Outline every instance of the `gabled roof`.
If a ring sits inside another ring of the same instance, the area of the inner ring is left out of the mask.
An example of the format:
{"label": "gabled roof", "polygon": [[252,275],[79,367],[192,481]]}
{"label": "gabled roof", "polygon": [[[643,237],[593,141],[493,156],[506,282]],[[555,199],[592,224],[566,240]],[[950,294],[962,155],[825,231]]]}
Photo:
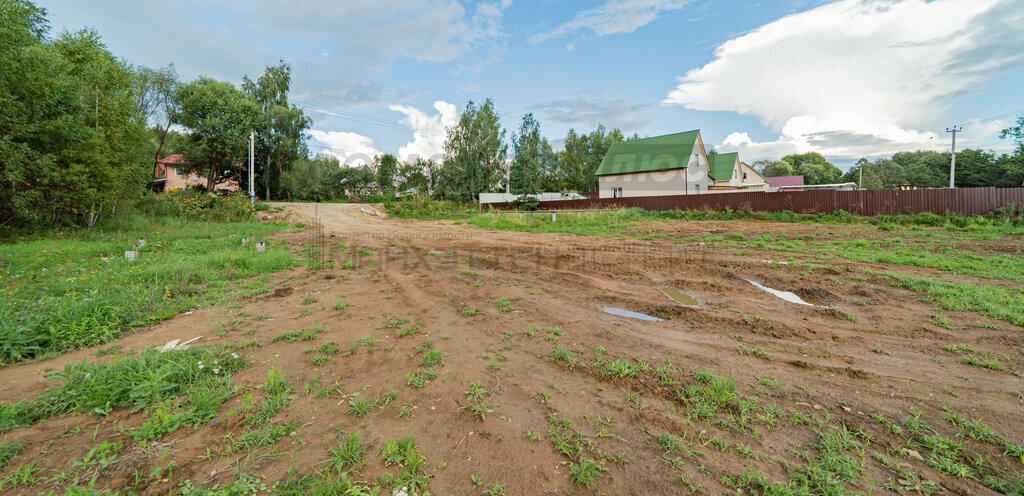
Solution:
{"label": "gabled roof", "polygon": [[160,164],[185,164],[184,155],[179,153],[180,154],[174,154],[167,157],[162,158],[157,161]]}
{"label": "gabled roof", "polygon": [[596,172],[597,176],[606,175],[656,171],[686,168],[689,163],[696,142],[699,136],[699,130],[685,132],[612,144]]}
{"label": "gabled roof", "polygon": [[728,180],[732,178],[735,169],[738,163],[738,152],[730,153],[718,153],[714,155],[709,155],[708,158],[711,178],[717,181]]}

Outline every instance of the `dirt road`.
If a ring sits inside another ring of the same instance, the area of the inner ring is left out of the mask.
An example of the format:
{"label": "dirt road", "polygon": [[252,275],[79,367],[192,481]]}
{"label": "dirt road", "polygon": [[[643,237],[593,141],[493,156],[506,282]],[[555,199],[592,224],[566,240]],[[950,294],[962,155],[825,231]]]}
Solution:
{"label": "dirt road", "polygon": [[[1024,437],[1021,392],[1021,329],[1001,322],[998,329],[978,314],[945,313],[953,330],[930,324],[935,305],[862,270],[875,266],[840,262],[819,271],[784,260],[767,260],[718,247],[678,243],[672,238],[710,233],[823,233],[831,229],[876,231],[858,226],[830,227],[760,222],[677,222],[661,226],[673,236],[650,240],[487,231],[453,221],[415,221],[383,218],[366,205],[280,204],[272,219],[322,224],[334,268],[314,272],[302,268],[278,275],[272,287],[294,289],[239,302],[240,308],[201,309],[121,340],[128,349],[202,335],[212,342],[246,343],[257,339],[261,346],[245,348],[255,364],[236,378],[244,384],[259,385],[269,364],[281,368],[298,389],[313,376],[348,393],[398,391],[401,398],[367,417],[352,417],[338,394],[321,399],[301,394],[280,419],[302,421],[296,435],[276,447],[289,456],[248,461],[249,468],[276,482],[291,468],[307,471],[325,457],[337,430],[363,432],[372,445],[407,434],[417,439],[428,461],[432,494],[480,494],[476,481],[502,483],[506,494],[674,494],[698,489],[713,494],[735,491],[726,485],[752,467],[772,481],[788,481],[818,462],[822,432],[843,427],[863,433],[846,455],[862,468],[852,487],[865,493],[911,472],[954,494],[985,494],[992,491],[974,480],[950,476],[909,447],[914,434],[889,427],[917,411],[944,436],[954,438],[958,430],[943,418],[943,405],[969,419],[982,419],[994,432],[1019,445]],[[174,432],[175,479],[228,481],[230,471],[208,476],[228,461],[199,456],[223,446],[223,436],[238,429],[229,418],[195,430]],[[964,452],[986,457],[983,470],[1011,481],[1024,465],[994,443],[957,438]],[[10,400],[44,387],[43,369],[88,356],[88,350],[59,359],[0,370],[4,383],[16,375],[28,378],[1,393]],[[1007,357],[1008,371],[991,371],[962,364],[941,346],[969,342],[978,353]],[[407,375],[426,368],[417,349],[426,341],[445,354],[438,376],[420,389],[410,386]],[[31,440],[53,438],[73,424],[108,429],[93,417],[47,421],[16,435]],[[735,379],[735,395],[718,404],[695,390],[709,382],[704,372]],[[607,469],[591,488],[573,483],[569,471],[584,459],[596,460]],[[317,325],[326,329],[313,342],[271,342],[276,335]],[[315,366],[308,350],[330,340],[349,350]],[[487,390],[483,420],[470,411],[466,391],[475,382]],[[66,460],[85,452],[69,440],[48,447]],[[819,304],[793,304],[755,286],[751,281]],[[684,306],[670,299],[662,288],[673,288],[693,297],[700,305]],[[372,455],[360,480],[376,479],[387,469]],[[662,319],[649,321],[607,314],[608,306]],[[300,254],[309,231],[281,236]],[[666,448],[664,434],[673,434],[687,446],[683,453]],[[217,324],[244,314],[245,321],[216,336]],[[111,416],[125,426],[144,421],[144,414]]]}

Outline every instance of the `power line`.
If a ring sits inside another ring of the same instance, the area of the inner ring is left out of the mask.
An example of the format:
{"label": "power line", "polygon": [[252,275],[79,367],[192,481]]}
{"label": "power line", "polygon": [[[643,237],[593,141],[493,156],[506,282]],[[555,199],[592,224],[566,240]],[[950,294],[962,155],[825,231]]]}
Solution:
{"label": "power line", "polygon": [[1017,114],[1024,113],[1024,108],[1017,110],[982,119],[977,119],[961,124],[961,126],[968,126],[975,125],[996,120],[1000,118]]}

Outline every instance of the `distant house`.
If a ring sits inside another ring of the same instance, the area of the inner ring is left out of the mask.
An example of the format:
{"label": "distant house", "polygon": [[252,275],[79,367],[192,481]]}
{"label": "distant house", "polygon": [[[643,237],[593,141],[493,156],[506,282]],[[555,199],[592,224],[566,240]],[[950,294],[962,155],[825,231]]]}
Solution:
{"label": "distant house", "polygon": [[708,157],[710,168],[710,175],[714,182],[711,186],[711,191],[728,191],[732,190],[755,191],[763,191],[768,185],[768,181],[748,165],[740,161],[738,153],[718,153]]}
{"label": "distant house", "polygon": [[[207,187],[207,178],[194,174],[187,174],[183,172],[181,166],[186,164],[183,154],[175,154],[170,156],[162,158],[157,161],[157,168],[154,190],[159,191],[172,191],[187,188],[191,186]],[[215,190],[219,192],[224,191],[237,191],[241,188],[235,179],[217,183]]]}
{"label": "distant house", "polygon": [[802,189],[795,188],[804,185],[804,175],[797,175],[795,176],[783,176],[769,177],[767,178],[769,191],[778,191],[778,188],[782,187],[786,187],[786,189],[798,191]]}
{"label": "distant house", "polygon": [[712,185],[707,155],[698,129],[686,132],[616,143],[611,146],[596,172],[599,180],[598,198],[617,198],[698,194],[707,193]]}

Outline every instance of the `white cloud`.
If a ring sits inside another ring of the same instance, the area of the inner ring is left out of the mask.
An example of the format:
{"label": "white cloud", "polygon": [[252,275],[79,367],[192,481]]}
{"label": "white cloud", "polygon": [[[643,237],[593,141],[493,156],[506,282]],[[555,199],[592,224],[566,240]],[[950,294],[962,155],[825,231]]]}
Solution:
{"label": "white cloud", "polygon": [[[657,19],[662,12],[680,9],[691,0],[608,0],[606,3],[596,8],[578,12],[573,19],[566,22],[548,32],[536,34],[530,37],[529,41],[534,44],[583,32],[596,36],[631,33]],[[575,47],[571,44],[567,47],[571,50]]]}
{"label": "white cloud", "polygon": [[455,105],[444,101],[436,101],[433,105],[438,114],[431,116],[416,108],[397,104],[389,106],[391,110],[402,113],[405,117],[401,122],[413,129],[413,140],[398,149],[399,156],[403,161],[411,162],[418,158],[436,161],[443,159],[445,141],[447,129],[456,125],[458,118],[458,112]]}
{"label": "white cloud", "polygon": [[1024,29],[1024,9],[1016,0],[845,0],[779,19],[720,45],[715,52],[715,59],[703,67],[688,72],[664,102],[703,111],[731,111],[756,116],[780,135],[775,141],[756,143],[744,132],[733,133],[725,139],[722,150],[740,150],[749,161],[814,150],[833,157],[870,156],[920,148],[937,149],[947,140],[942,132],[946,113],[953,99],[976,90],[991,79],[1024,65]]}
{"label": "white cloud", "polygon": [[312,129],[308,132],[321,147],[314,147],[314,150],[320,149],[320,153],[336,157],[343,165],[352,166],[371,163],[380,152],[375,148],[373,139],[353,132],[331,131],[324,131]]}

